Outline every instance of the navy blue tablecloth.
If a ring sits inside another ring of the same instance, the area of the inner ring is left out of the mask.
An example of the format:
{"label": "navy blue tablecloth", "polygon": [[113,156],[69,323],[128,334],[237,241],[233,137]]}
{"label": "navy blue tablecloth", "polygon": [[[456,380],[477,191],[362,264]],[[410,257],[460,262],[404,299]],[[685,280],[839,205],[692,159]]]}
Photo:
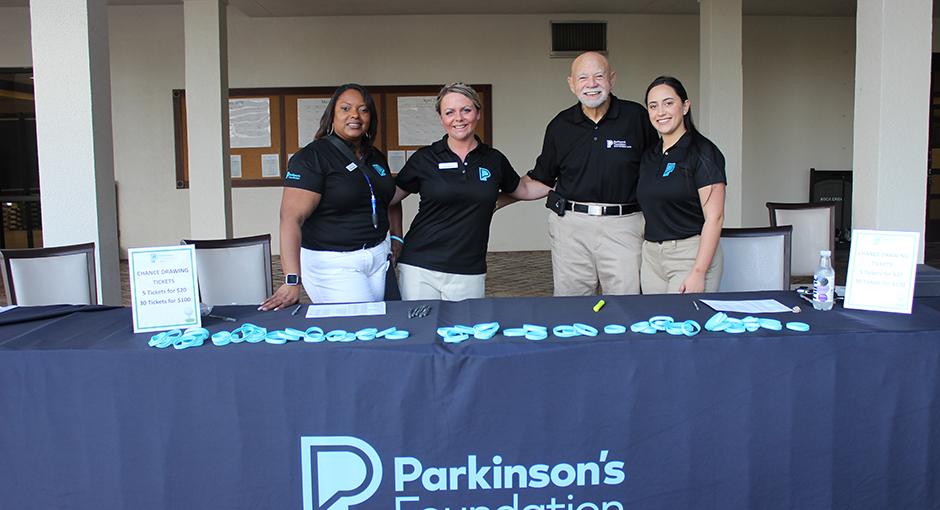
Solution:
{"label": "navy blue tablecloth", "polygon": [[[497,321],[505,328],[533,322],[547,326],[583,322],[602,329],[606,323],[630,324],[659,313],[703,322],[714,312],[695,309],[687,296],[605,297],[607,304],[598,314],[591,310],[597,298],[484,299],[461,302],[389,302],[386,316],[309,320],[288,311],[261,313],[250,307],[219,307],[214,312],[273,329],[317,325],[327,329],[395,326],[412,332],[408,340],[341,343],[205,346],[181,351],[147,348],[148,334],[132,335],[129,309],[98,307],[44,307],[13,309],[0,315],[0,507],[22,509],[170,508],[467,509],[490,510],[806,508],[938,508],[940,497],[940,299],[918,299],[911,316],[847,310],[817,312],[790,293],[724,294],[723,299],[769,297],[804,308],[802,313],[765,316],[810,323],[810,333],[763,331],[738,335],[704,332],[693,338],[632,334],[535,341],[502,337],[444,345],[434,332],[441,326]],[[427,318],[407,319],[408,309],[425,303],[433,306]],[[204,325],[213,332],[234,327],[210,318]]]}

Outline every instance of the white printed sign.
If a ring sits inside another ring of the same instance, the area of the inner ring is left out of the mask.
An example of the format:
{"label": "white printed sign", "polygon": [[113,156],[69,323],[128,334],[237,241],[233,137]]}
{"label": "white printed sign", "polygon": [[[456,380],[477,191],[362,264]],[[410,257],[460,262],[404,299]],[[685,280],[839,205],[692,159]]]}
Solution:
{"label": "white printed sign", "polygon": [[164,247],[136,248],[128,250],[129,269],[132,311],[134,332],[148,332],[201,326],[195,257],[195,247],[190,245]]}
{"label": "white printed sign", "polygon": [[845,308],[901,313],[911,313],[916,272],[917,253],[919,248],[919,232],[897,232],[854,229],[852,233],[852,240],[846,284]]}

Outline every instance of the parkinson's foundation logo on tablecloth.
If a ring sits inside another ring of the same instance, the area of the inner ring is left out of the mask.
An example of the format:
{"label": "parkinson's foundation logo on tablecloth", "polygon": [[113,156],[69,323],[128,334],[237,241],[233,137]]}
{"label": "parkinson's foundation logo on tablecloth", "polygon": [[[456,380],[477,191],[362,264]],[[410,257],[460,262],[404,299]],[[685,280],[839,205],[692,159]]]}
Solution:
{"label": "parkinson's foundation logo on tablecloth", "polygon": [[382,465],[378,454],[372,446],[358,438],[347,436],[303,436],[301,440],[303,499],[304,510],[347,510],[351,507],[367,500],[377,491],[382,478]]}
{"label": "parkinson's foundation logo on tablecloth", "polygon": [[[370,501],[368,505],[358,506],[374,496],[382,483],[383,471],[381,459],[376,449],[362,439],[349,436],[301,436],[301,450],[303,499],[303,510],[348,510],[356,508],[377,508],[439,510],[422,504],[422,494],[473,494],[475,498],[498,499],[496,506],[472,505],[466,508],[505,510],[539,509],[590,510],[623,510],[623,504],[617,500],[589,501],[582,498],[597,495],[592,488],[620,486],[626,479],[625,462],[610,457],[608,450],[601,450],[596,459],[573,463],[541,464],[508,464],[500,454],[481,458],[474,454],[466,454],[466,463],[456,466],[429,466],[414,456],[393,457],[394,501],[384,502]],[[541,490],[557,490],[548,498]],[[557,488],[571,493],[560,497]],[[500,491],[486,496],[489,490]]]}

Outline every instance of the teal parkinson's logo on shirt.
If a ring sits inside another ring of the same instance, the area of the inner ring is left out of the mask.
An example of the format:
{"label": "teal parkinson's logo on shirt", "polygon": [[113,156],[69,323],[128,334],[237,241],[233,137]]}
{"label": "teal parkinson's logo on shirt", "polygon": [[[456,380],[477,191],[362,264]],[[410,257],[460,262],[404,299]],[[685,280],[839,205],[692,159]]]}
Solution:
{"label": "teal parkinson's logo on shirt", "polygon": [[373,163],[372,166],[374,169],[379,175],[380,176],[384,177],[386,174],[386,170],[381,165]]}
{"label": "teal parkinson's logo on shirt", "polygon": [[479,167],[479,175],[480,181],[484,181],[483,182],[487,181],[490,176],[491,178],[491,172],[487,169],[483,167]]}
{"label": "teal parkinson's logo on shirt", "polygon": [[287,171],[286,175],[286,179],[293,180],[300,180],[301,176],[298,174]]}

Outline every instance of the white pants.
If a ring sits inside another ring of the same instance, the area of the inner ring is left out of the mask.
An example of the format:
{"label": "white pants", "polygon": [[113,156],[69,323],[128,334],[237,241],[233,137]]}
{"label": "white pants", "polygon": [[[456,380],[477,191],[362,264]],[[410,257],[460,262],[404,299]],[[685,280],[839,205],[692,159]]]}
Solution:
{"label": "white pants", "polygon": [[383,301],[384,297],[387,270],[389,266],[388,257],[390,250],[390,243],[387,239],[375,247],[348,252],[326,251],[318,251],[301,248],[302,285],[313,303],[345,303]]}
{"label": "white pants", "polygon": [[468,275],[440,272],[405,264],[398,264],[400,279],[400,288],[403,300],[435,300],[458,301],[466,299],[483,298],[485,294],[485,274],[473,275]]}

